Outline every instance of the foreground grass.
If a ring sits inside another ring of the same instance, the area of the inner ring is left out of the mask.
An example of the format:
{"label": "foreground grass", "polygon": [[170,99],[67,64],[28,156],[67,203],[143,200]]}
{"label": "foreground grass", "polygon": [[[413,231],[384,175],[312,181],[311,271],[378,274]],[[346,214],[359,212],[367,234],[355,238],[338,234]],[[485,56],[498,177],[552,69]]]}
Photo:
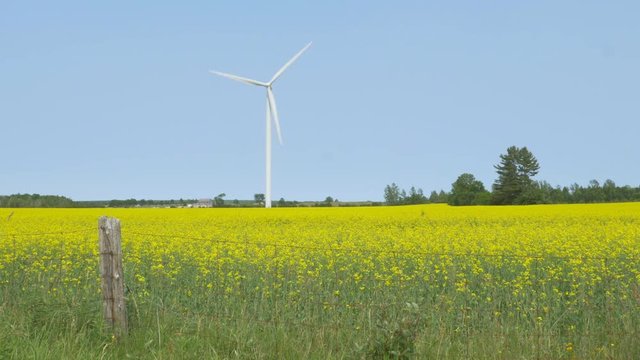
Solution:
{"label": "foreground grass", "polygon": [[[30,311],[5,305],[0,308],[2,319],[0,330],[0,359],[78,359],[97,358],[112,359],[135,358],[160,359],[249,359],[403,358],[491,358],[496,359],[531,358],[616,358],[627,359],[638,358],[637,332],[611,334],[603,329],[593,333],[578,331],[574,334],[561,334],[535,327],[521,328],[514,322],[488,322],[479,314],[449,316],[437,309],[423,309],[410,304],[395,313],[358,313],[350,319],[358,322],[356,326],[336,317],[327,321],[315,319],[309,321],[285,322],[282,318],[269,321],[256,319],[255,314],[239,313],[227,317],[179,312],[173,305],[156,305],[132,310],[130,335],[117,342],[103,327],[99,307],[57,307],[40,304],[42,311]],[[601,329],[601,323],[593,329]]]}

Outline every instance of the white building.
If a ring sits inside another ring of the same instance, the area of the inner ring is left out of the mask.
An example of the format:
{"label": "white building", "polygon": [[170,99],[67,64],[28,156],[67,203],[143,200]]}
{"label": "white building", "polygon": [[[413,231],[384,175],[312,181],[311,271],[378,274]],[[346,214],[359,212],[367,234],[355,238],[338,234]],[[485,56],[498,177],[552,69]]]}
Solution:
{"label": "white building", "polygon": [[209,208],[213,207],[213,200],[211,199],[199,199],[197,203],[191,204],[191,206],[189,207],[196,208]]}

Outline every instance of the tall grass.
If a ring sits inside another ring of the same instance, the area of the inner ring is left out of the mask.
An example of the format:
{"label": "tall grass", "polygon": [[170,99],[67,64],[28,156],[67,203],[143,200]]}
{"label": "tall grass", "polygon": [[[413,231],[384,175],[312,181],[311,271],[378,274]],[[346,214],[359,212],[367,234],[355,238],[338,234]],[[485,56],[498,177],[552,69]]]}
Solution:
{"label": "tall grass", "polygon": [[[210,289],[197,285],[197,271],[184,258],[182,275],[170,280],[127,262],[129,336],[119,341],[113,338],[101,319],[101,302],[95,274],[86,278],[84,284],[65,284],[57,278],[56,259],[45,264],[50,273],[38,278],[23,275],[22,264],[3,269],[2,274],[11,278],[3,285],[0,301],[0,358],[227,358],[574,358],[638,358],[640,350],[638,343],[640,308],[637,288],[622,289],[619,279],[610,278],[592,285],[587,279],[564,277],[565,283],[554,283],[548,269],[565,268],[566,259],[520,259],[445,256],[425,258],[424,272],[412,279],[384,284],[373,278],[354,283],[352,276],[328,271],[312,281],[300,284],[296,271],[285,266],[268,270],[234,264],[217,268],[211,277],[236,272],[244,276],[242,284],[231,289],[223,284]],[[403,261],[405,267],[423,266],[412,261]],[[434,275],[436,265],[445,276]],[[145,275],[144,285],[134,278]],[[266,287],[273,290],[268,294],[261,290]],[[528,280],[519,279],[526,271]],[[623,258],[606,261],[629,261]],[[603,266],[602,260],[592,260]]]}

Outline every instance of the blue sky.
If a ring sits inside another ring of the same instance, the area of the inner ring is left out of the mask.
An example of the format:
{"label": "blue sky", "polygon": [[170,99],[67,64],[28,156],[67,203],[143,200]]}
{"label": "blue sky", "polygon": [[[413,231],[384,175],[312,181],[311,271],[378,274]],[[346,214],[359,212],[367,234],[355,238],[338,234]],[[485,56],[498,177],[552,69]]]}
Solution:
{"label": "blue sky", "polygon": [[558,186],[611,178],[619,184],[640,185],[640,102],[640,3],[632,1],[545,1],[525,2],[501,1],[309,2],[250,1],[238,2],[80,2],[39,2],[2,0],[0,9],[0,194],[21,193],[61,194],[77,200],[124,198],[202,198],[225,192],[228,199],[247,199],[264,190],[264,90],[207,74],[211,68],[265,81],[309,40],[315,43],[274,85],[285,145],[273,147],[273,199],[323,199],[329,195],[342,200],[381,200],[386,183],[447,191],[460,173],[471,172],[489,188],[496,176],[493,166],[509,145],[528,146],[542,165],[538,177]]}

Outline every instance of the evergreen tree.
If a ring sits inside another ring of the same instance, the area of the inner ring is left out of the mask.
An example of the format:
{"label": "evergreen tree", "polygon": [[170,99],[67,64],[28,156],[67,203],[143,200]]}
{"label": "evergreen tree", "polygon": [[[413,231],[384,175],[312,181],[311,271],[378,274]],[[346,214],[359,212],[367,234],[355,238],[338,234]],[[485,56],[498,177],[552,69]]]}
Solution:
{"label": "evergreen tree", "polygon": [[512,146],[507,149],[507,153],[499,155],[501,160],[499,164],[494,166],[498,174],[498,178],[493,185],[493,193],[492,202],[499,205],[520,204],[529,204],[539,202],[538,196],[539,192],[534,188],[534,181],[530,178],[537,174],[540,167],[538,162],[531,152],[525,147],[521,148]]}

